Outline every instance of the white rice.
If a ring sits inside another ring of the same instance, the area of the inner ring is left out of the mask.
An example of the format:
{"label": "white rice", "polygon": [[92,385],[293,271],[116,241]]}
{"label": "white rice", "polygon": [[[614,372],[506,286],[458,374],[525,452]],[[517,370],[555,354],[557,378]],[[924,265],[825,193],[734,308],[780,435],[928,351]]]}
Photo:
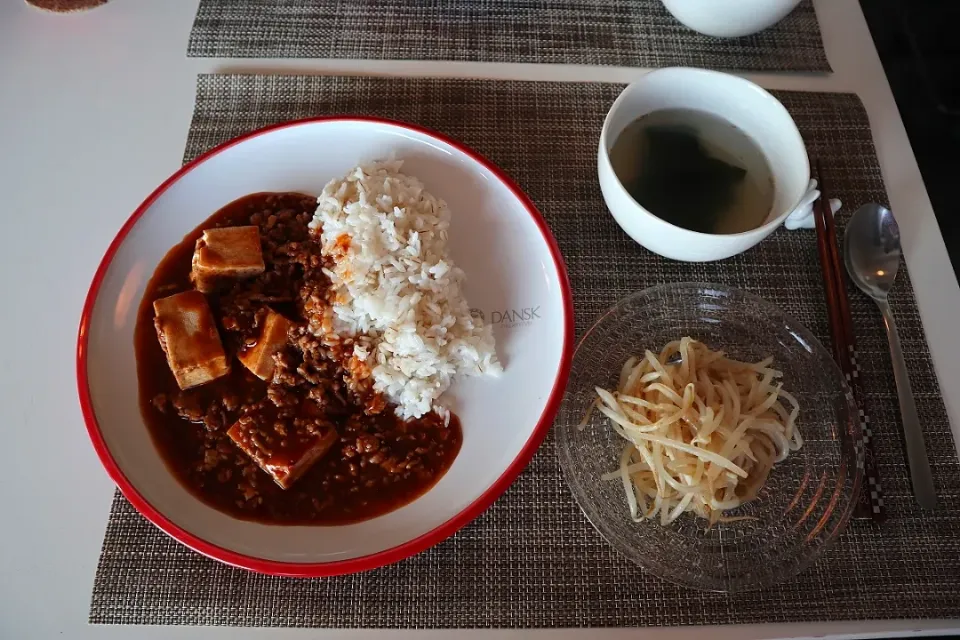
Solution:
{"label": "white rice", "polygon": [[[445,202],[429,194],[417,179],[400,172],[402,161],[385,161],[357,167],[340,180],[332,180],[322,191],[311,228],[322,228],[321,240],[324,254],[335,259],[335,268],[327,272],[336,293],[334,312],[334,331],[342,336],[367,336],[372,339],[354,347],[354,355],[371,366],[375,389],[397,405],[397,414],[404,418],[418,417],[434,409],[443,414],[447,412],[437,401],[456,375],[497,375],[503,370],[496,356],[491,328],[472,316],[462,292],[464,273],[449,259],[447,247],[450,213]],[[351,240],[345,252],[344,234]]]}

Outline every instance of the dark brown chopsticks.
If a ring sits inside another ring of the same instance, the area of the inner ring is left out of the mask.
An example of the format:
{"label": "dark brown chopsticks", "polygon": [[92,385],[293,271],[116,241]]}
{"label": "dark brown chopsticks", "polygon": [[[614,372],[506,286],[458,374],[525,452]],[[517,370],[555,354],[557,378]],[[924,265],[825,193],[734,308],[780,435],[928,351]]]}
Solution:
{"label": "dark brown chopsticks", "polygon": [[864,454],[864,481],[855,509],[854,516],[859,519],[871,519],[879,523],[886,518],[880,481],[877,471],[871,430],[857,357],[856,341],[847,294],[846,281],[839,253],[835,222],[824,180],[821,164],[817,159],[816,169],[821,197],[814,203],[813,210],[817,233],[818,249],[826,294],[829,320],[835,358],[852,390],[858,413],[862,435]]}

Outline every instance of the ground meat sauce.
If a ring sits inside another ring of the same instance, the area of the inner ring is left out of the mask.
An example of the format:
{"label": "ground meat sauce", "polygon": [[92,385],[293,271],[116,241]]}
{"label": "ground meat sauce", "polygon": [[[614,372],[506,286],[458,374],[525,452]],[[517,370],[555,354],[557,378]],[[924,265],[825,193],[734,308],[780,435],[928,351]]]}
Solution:
{"label": "ground meat sauce", "polygon": [[[427,491],[449,468],[460,449],[463,432],[453,414],[448,425],[433,412],[417,420],[401,421],[378,393],[346,370],[342,348],[324,346],[307,327],[305,311],[314,316],[324,301],[327,282],[318,243],[310,240],[308,226],[316,205],[313,197],[300,194],[258,193],[239,199],[214,214],[164,257],[149,283],[139,310],[135,336],[141,411],[154,442],[174,475],[196,496],[209,505],[240,518],[278,524],[341,524],[369,519],[403,506]],[[189,275],[195,243],[205,228],[258,225],[266,271],[255,278],[225,282],[218,292],[206,295],[231,365],[231,374],[199,387],[180,391],[155,332],[153,301],[192,288]],[[254,434],[294,457],[300,437],[333,427],[337,436],[336,444],[287,490],[283,489],[225,434],[238,420],[254,428]],[[260,323],[270,308],[297,322],[288,332],[288,343],[277,356],[273,377],[266,382],[256,377],[235,359],[236,354],[256,343]]]}

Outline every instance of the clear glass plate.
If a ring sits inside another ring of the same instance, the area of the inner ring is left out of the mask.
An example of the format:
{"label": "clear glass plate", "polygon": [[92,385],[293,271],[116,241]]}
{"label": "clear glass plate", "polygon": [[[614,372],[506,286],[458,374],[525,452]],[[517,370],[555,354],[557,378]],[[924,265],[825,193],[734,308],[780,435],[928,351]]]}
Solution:
{"label": "clear glass plate", "polygon": [[[578,344],[564,402],[555,427],[561,464],[570,489],[587,517],[606,540],[628,558],[651,573],[675,583],[704,590],[735,591],[768,586],[790,578],[815,561],[843,531],[855,505],[862,478],[862,450],[857,410],[842,374],[829,353],[811,333],[772,304],[742,291],[717,285],[688,283],[657,286],[631,295],[603,314]],[[757,361],[773,355],[775,367],[783,372],[784,389],[795,395],[801,405],[797,424],[805,445],[776,466],[756,499],[727,514],[752,516],[757,519],[707,526],[707,521],[687,513],[667,527],[651,521],[632,522],[620,479],[603,481],[600,476],[617,468],[624,441],[610,428],[607,418],[597,411],[582,431],[577,426],[595,397],[594,387],[615,388],[621,367],[631,355],[642,355],[646,348],[657,353],[666,343],[688,335],[739,360]]]}

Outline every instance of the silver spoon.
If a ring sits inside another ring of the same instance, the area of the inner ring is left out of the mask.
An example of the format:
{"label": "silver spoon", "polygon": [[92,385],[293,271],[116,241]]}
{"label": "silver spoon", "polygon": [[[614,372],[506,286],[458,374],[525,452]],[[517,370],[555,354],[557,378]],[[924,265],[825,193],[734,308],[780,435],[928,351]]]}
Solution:
{"label": "silver spoon", "polygon": [[887,332],[906,443],[906,451],[915,497],[922,508],[931,509],[936,507],[937,501],[935,488],[906,365],[904,360],[895,322],[888,303],[887,296],[895,280],[901,256],[900,236],[898,226],[891,211],[879,204],[866,204],[855,212],[846,226],[844,237],[844,258],[847,270],[854,283],[877,303],[883,317]]}

